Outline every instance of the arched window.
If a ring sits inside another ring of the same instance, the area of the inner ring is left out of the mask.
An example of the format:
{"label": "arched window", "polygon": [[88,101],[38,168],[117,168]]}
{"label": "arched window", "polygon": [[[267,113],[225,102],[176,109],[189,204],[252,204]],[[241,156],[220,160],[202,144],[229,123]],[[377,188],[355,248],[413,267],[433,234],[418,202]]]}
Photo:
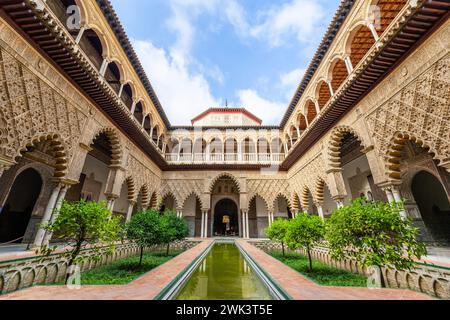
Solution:
{"label": "arched window", "polygon": [[84,53],[88,56],[90,60],[99,72],[103,62],[104,58],[103,57],[104,53],[104,49],[101,41],[99,37],[95,31],[91,29],[84,31],[83,35],[79,43],[80,46]]}

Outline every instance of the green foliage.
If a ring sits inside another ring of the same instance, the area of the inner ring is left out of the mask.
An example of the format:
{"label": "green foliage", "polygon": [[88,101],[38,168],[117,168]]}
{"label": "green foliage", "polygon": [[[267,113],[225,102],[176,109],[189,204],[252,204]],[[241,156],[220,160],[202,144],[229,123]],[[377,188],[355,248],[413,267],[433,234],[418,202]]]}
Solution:
{"label": "green foliage", "polygon": [[160,215],[158,210],[150,209],[148,210],[144,210],[139,212],[133,216],[126,226],[126,230],[127,238],[132,241],[140,247],[140,255],[139,266],[141,266],[143,261],[143,254],[144,248],[156,245],[163,243],[162,241],[164,233]]}
{"label": "green foliage", "polygon": [[170,243],[177,240],[182,240],[187,237],[189,231],[187,224],[183,218],[177,217],[176,213],[171,211],[166,211],[162,217],[161,215],[161,225],[163,231],[161,241],[167,245],[167,254],[169,253]]}
{"label": "green foliage", "polygon": [[141,247],[146,247],[161,244],[161,239],[163,235],[163,230],[162,228],[160,215],[158,211],[152,209],[150,210],[144,210],[137,213],[133,216],[126,226],[126,230],[127,238],[135,243]]}
{"label": "green foliage", "polygon": [[81,276],[81,285],[122,285],[130,283],[151,270],[163,264],[181,253],[183,251],[173,251],[168,257],[165,252],[155,252],[145,253],[143,257],[143,261],[141,265],[138,264],[140,259],[139,255],[119,260],[101,267],[83,272]]}
{"label": "green foliage", "polygon": [[119,240],[122,230],[122,226],[119,218],[114,216],[107,208],[105,203],[88,202],[83,200],[75,203],[64,202],[55,221],[43,226],[47,232],[55,233],[55,238],[65,240],[69,246],[65,254],[69,257],[69,266],[81,262],[84,258],[78,255],[85,248],[89,246],[89,250],[97,250],[106,246],[111,254],[115,249],[114,243]]}
{"label": "green foliage", "polygon": [[281,242],[282,246],[282,250],[284,256],[285,253],[284,245],[286,242],[286,238],[287,230],[290,224],[289,220],[283,219],[276,219],[271,225],[271,226],[266,229],[266,233],[269,238],[273,241]]}
{"label": "green foliage", "polygon": [[302,248],[306,250],[308,254],[309,262],[309,267],[311,271],[313,267],[311,256],[311,250],[315,244],[322,240],[324,233],[324,222],[320,217],[308,215],[307,213],[299,213],[296,218],[291,220],[288,227],[286,235],[286,241],[288,245],[291,249],[297,249]]}
{"label": "green foliage", "polygon": [[320,285],[331,286],[340,286],[363,287],[367,287],[367,277],[347,271],[335,268],[316,260],[313,261],[313,270],[309,270],[309,262],[308,258],[298,253],[290,252],[283,256],[280,252],[270,252],[269,254],[293,269],[299,272],[308,278]]}
{"label": "green foliage", "polygon": [[391,204],[380,202],[370,202],[365,199],[356,199],[351,205],[338,209],[328,221],[326,231],[326,239],[329,243],[331,256],[338,260],[349,258],[354,258],[362,265],[366,267],[391,265],[400,270],[412,268],[415,258],[419,259],[426,254],[426,247],[416,239],[420,231],[412,225],[412,221],[403,219],[400,214],[403,204]]}

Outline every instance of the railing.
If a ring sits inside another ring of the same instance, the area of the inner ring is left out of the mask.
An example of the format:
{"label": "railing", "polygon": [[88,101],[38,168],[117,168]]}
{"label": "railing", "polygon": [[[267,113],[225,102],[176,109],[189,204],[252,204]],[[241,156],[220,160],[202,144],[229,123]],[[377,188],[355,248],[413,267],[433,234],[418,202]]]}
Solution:
{"label": "railing", "polygon": [[170,164],[259,164],[263,165],[272,164],[281,164],[285,159],[285,154],[279,153],[272,154],[266,153],[267,154],[247,153],[242,154],[234,153],[215,153],[211,154],[199,153],[185,153],[181,154],[173,153],[166,153],[165,156],[166,161]]}

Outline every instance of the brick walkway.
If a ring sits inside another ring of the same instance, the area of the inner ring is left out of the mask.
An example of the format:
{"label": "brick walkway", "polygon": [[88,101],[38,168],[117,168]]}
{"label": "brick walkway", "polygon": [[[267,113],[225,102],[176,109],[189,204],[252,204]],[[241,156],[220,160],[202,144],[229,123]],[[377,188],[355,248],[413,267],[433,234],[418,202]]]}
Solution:
{"label": "brick walkway", "polygon": [[376,289],[343,287],[335,287],[321,286],[309,280],[296,271],[285,265],[254,246],[243,240],[238,240],[239,243],[252,258],[258,263],[260,267],[272,277],[290,296],[296,300],[428,300],[433,299],[426,295],[416,292],[408,290],[392,289]]}
{"label": "brick walkway", "polygon": [[197,257],[201,254],[206,247],[210,244],[212,240],[208,240],[201,243],[164,264],[152,270],[148,273],[138,279],[127,285],[99,286],[83,286],[78,290],[71,290],[63,286],[38,286],[27,289],[2,296],[0,296],[0,300],[151,300],[157,295],[182,271]]}

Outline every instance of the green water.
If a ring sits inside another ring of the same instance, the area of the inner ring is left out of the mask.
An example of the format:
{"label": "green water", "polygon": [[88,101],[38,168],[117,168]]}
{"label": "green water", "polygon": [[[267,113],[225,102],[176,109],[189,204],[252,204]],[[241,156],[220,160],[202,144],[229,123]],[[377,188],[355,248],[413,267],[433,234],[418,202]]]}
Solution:
{"label": "green water", "polygon": [[272,298],[269,291],[241,254],[238,248],[233,244],[219,243],[214,246],[195,272],[182,289],[176,300],[271,300]]}

